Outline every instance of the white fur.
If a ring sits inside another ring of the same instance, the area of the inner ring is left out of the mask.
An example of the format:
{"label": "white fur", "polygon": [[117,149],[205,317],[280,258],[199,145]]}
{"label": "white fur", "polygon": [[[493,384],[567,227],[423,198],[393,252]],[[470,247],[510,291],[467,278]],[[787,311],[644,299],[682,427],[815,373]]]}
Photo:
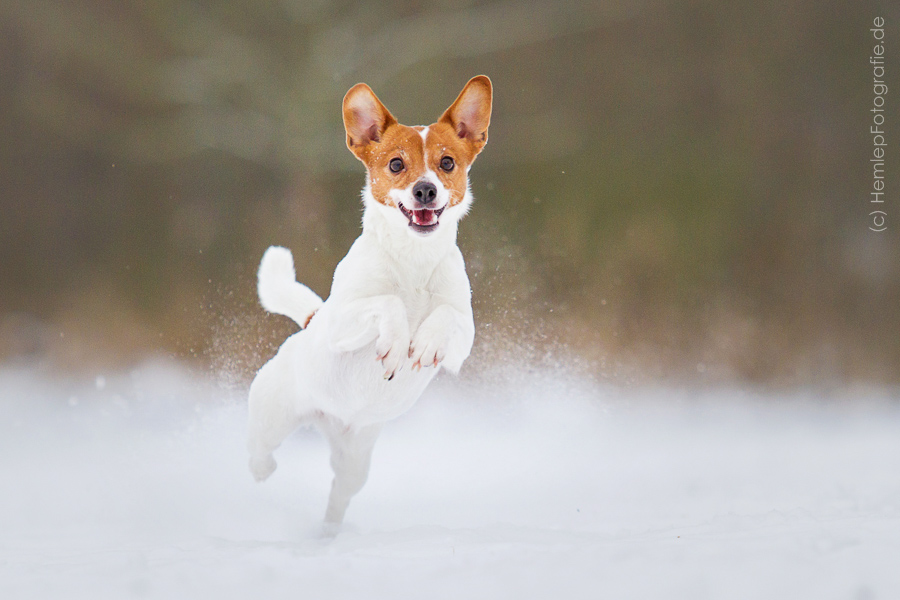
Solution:
{"label": "white fur", "polygon": [[462,256],[456,244],[457,224],[472,202],[468,190],[462,203],[445,209],[436,231],[424,236],[413,232],[399,209],[382,205],[374,200],[367,184],[364,193],[363,231],[336,269],[330,297],[320,307],[315,301],[318,297],[296,281],[288,250],[272,247],[265,253],[260,269],[259,291],[264,308],[287,315],[302,324],[310,310],[319,309],[306,328],[286,340],[275,357],[262,367],[251,385],[249,403],[249,435],[250,469],[257,480],[265,480],[276,468],[272,453],[297,426],[315,423],[330,440],[335,475],[325,517],[327,523],[340,524],[352,496],[360,490],[367,477],[372,448],[383,423],[409,410],[441,367],[457,373],[471,351],[474,335],[470,287]]}

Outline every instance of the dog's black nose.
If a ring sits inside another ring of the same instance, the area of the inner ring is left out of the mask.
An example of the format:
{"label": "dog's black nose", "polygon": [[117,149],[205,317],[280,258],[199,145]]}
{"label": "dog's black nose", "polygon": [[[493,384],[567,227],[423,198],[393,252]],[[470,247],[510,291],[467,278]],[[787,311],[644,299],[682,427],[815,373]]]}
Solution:
{"label": "dog's black nose", "polygon": [[420,204],[427,205],[432,203],[435,201],[437,193],[437,188],[433,183],[424,180],[418,182],[413,188],[413,196]]}

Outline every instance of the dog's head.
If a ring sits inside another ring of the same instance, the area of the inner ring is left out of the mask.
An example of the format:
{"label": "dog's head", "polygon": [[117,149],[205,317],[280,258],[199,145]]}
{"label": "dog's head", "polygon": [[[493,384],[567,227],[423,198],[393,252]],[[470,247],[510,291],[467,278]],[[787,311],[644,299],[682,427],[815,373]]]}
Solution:
{"label": "dog's head", "polygon": [[348,147],[366,167],[368,188],[372,199],[385,208],[388,220],[416,236],[429,236],[451,219],[454,224],[467,212],[470,199],[467,174],[472,163],[487,142],[492,100],[492,86],[489,78],[483,75],[471,78],[454,102],[433,125],[412,127],[399,124],[366,84],[360,83],[349,90],[343,101],[343,115]]}

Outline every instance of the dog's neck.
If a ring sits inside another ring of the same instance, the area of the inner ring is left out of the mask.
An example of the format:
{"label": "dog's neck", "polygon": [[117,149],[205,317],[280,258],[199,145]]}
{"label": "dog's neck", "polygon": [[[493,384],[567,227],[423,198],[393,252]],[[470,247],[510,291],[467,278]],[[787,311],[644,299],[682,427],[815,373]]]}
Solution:
{"label": "dog's neck", "polygon": [[458,224],[453,218],[442,222],[439,229],[427,237],[420,237],[410,232],[406,226],[400,226],[389,217],[396,217],[396,209],[386,207],[380,204],[373,198],[368,186],[363,191],[364,208],[362,237],[370,236],[374,238],[379,248],[396,263],[411,266],[424,275],[426,273],[430,274],[456,245]]}

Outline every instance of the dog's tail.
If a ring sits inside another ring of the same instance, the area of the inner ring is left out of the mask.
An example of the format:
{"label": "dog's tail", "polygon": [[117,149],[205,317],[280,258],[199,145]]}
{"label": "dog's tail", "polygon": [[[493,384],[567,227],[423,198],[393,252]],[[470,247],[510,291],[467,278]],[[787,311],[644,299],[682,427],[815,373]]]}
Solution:
{"label": "dog's tail", "polygon": [[307,326],[311,318],[323,303],[322,299],[306,286],[296,281],[293,259],[289,249],[272,245],[264,254],[258,272],[258,293],[262,307],[268,311],[286,316],[297,322],[303,329]]}

